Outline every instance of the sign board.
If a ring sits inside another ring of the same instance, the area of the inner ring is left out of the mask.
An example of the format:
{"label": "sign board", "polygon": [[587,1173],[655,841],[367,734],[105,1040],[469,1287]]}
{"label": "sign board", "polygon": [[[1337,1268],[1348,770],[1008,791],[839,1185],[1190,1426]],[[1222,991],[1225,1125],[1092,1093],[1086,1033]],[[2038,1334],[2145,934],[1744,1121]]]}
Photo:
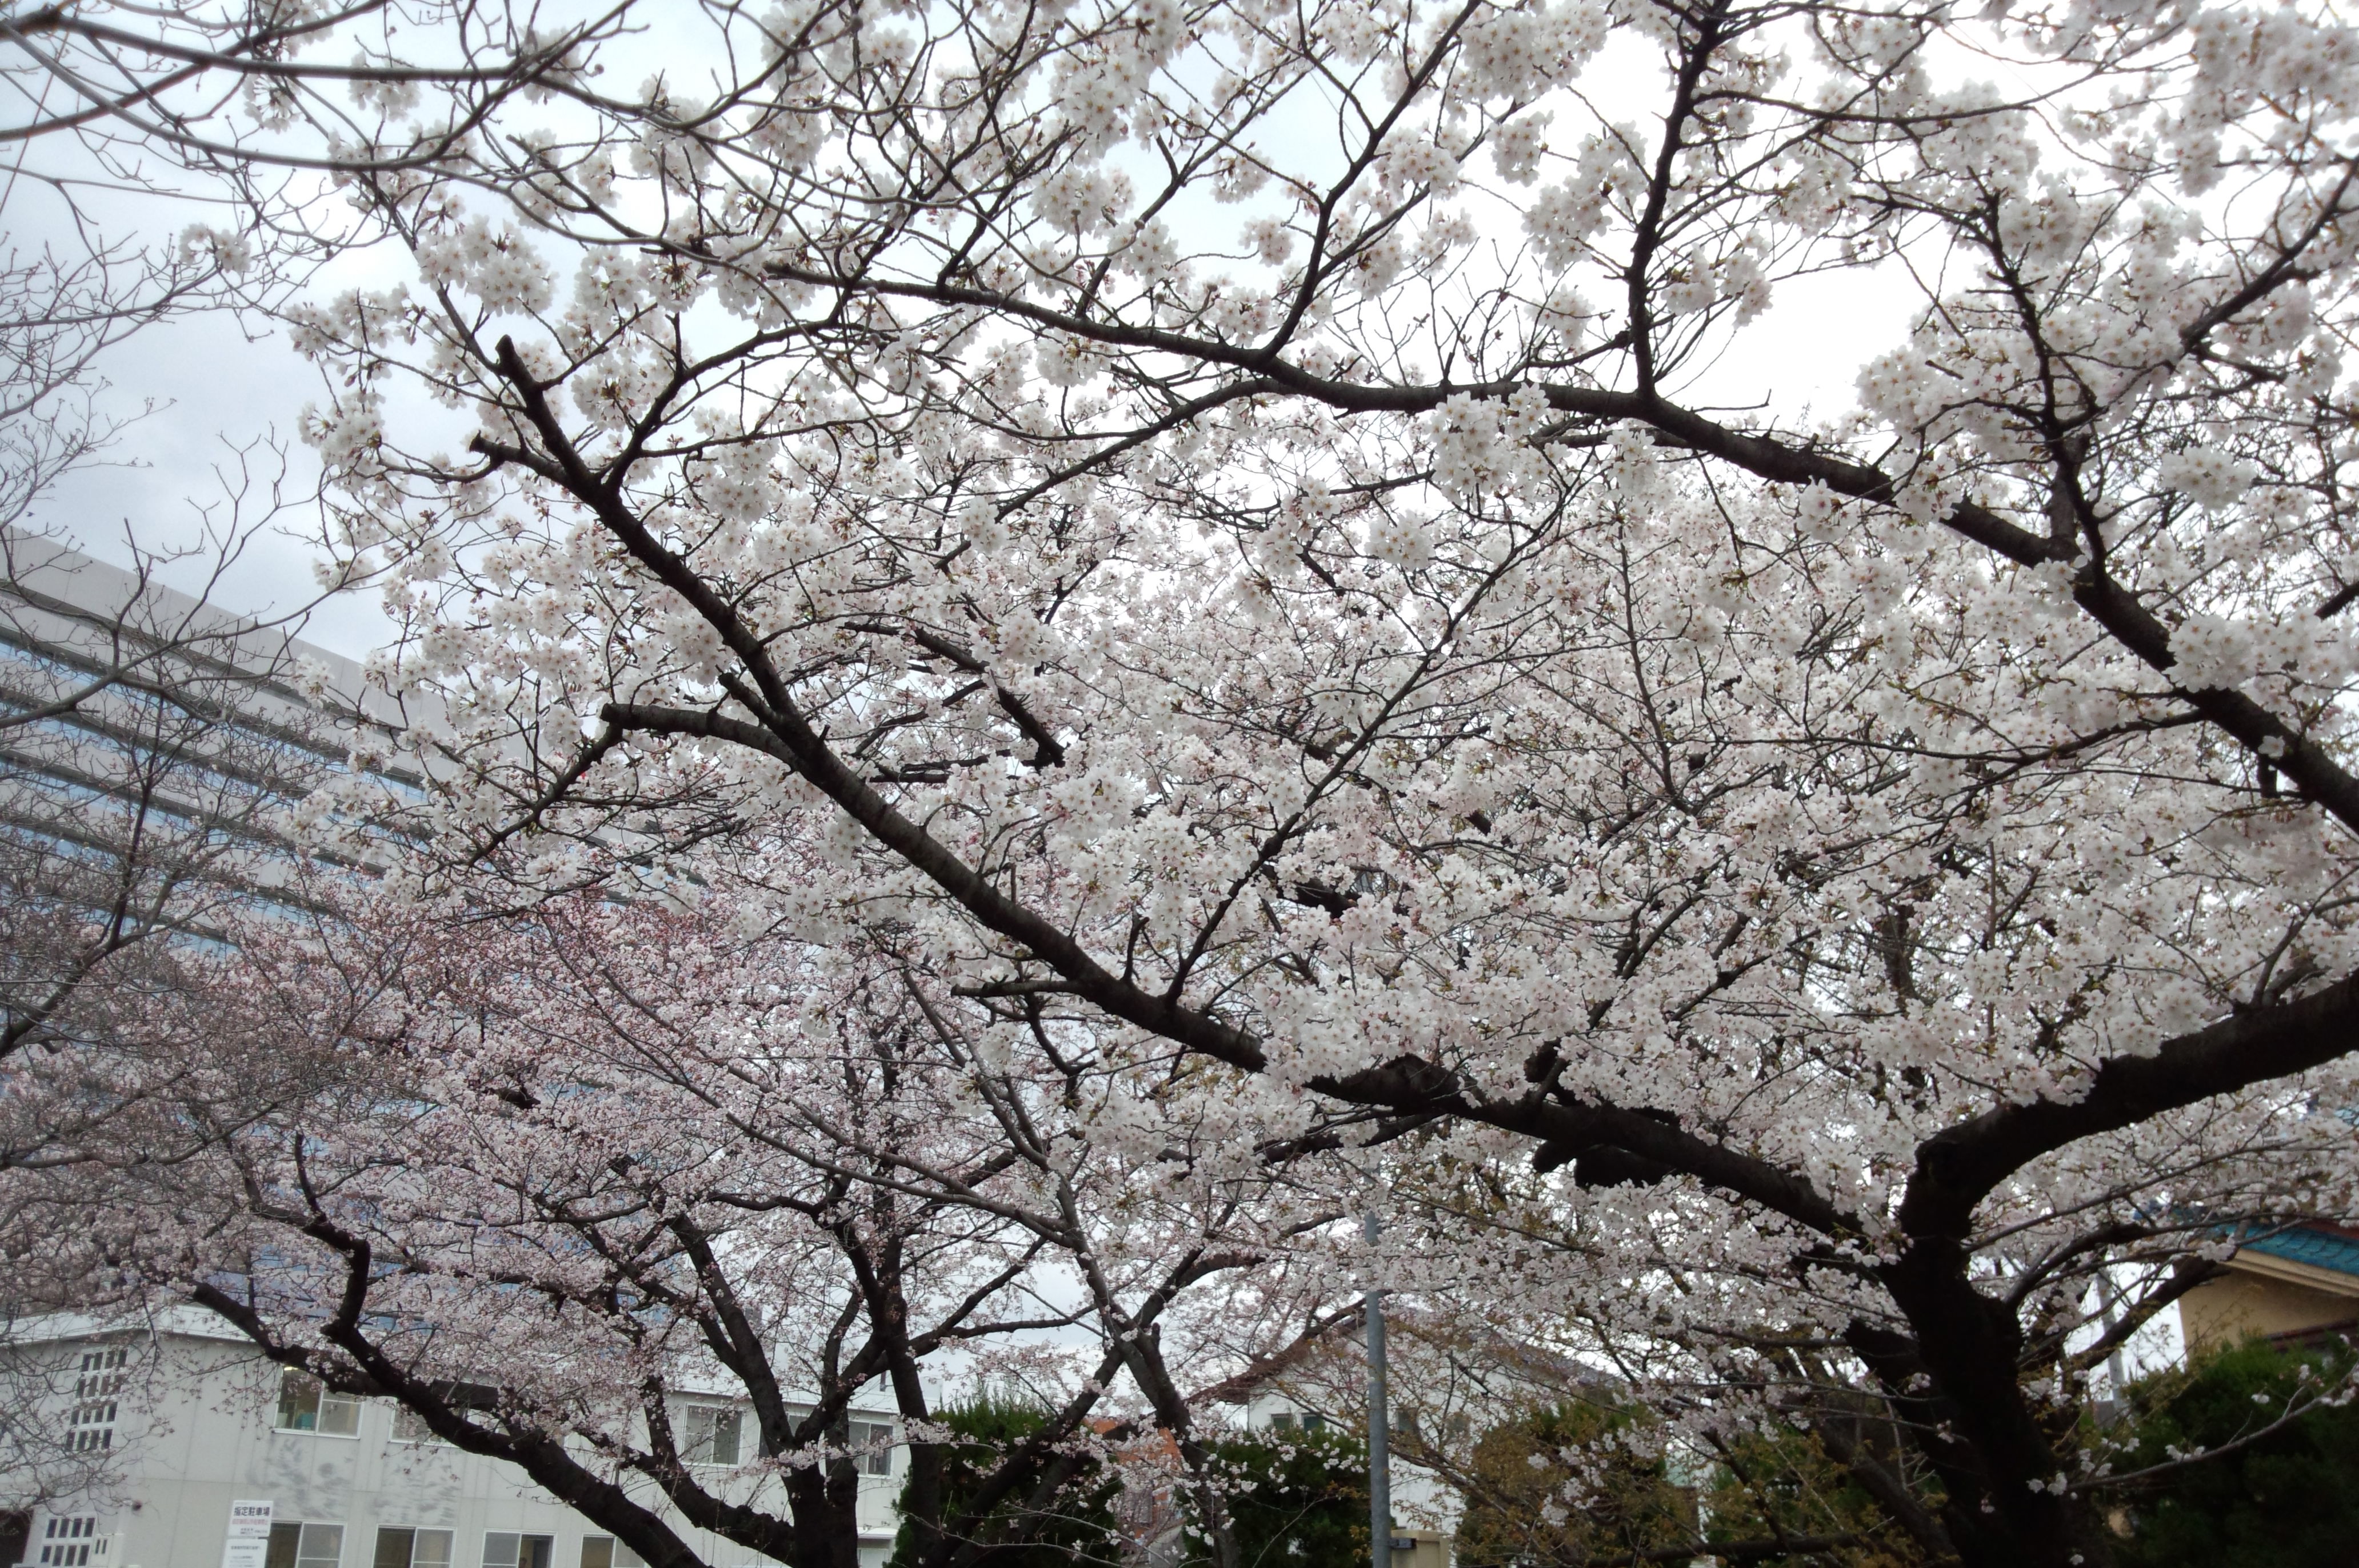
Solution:
{"label": "sign board", "polygon": [[222,1568],[265,1568],[275,1510],[274,1500],[236,1500],[232,1502]]}

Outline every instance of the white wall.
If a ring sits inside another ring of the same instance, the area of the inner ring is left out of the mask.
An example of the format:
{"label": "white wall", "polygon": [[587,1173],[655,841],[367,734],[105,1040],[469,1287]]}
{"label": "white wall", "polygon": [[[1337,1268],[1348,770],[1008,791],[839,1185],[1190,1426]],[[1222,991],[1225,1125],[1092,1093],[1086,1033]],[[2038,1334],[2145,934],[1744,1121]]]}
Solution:
{"label": "white wall", "polygon": [[[379,1524],[453,1530],[452,1568],[482,1568],[484,1532],[511,1531],[555,1537],[554,1568],[579,1568],[582,1536],[606,1533],[535,1487],[516,1466],[448,1447],[393,1442],[394,1408],[386,1401],[364,1401],[356,1437],[276,1431],[278,1371],[234,1344],[174,1336],[162,1342],[160,1373],[125,1390],[113,1440],[122,1454],[111,1495],[36,1512],[25,1558],[38,1565],[51,1516],[97,1515],[88,1568],[221,1568],[231,1501],[268,1499],[277,1519],[341,1524],[345,1531],[338,1568],[371,1568]],[[892,1475],[862,1477],[859,1513],[864,1568],[877,1568],[889,1554],[905,1462],[897,1447]],[[686,1542],[714,1568],[752,1568],[766,1559],[674,1521]],[[857,1417],[890,1422],[890,1411],[858,1411]],[[784,1508],[773,1481],[763,1485],[775,1507]]]}

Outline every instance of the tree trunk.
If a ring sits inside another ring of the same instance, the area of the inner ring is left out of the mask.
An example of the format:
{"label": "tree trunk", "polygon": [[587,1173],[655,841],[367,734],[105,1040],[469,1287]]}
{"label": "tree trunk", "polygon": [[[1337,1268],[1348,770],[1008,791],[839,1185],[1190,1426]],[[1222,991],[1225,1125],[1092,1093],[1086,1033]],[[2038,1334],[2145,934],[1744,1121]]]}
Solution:
{"label": "tree trunk", "polygon": [[838,1456],[824,1466],[799,1467],[788,1473],[785,1487],[795,1527],[795,1545],[788,1568],[859,1568],[857,1503],[859,1476],[851,1460]]}
{"label": "tree trunk", "polygon": [[[1919,1240],[1884,1273],[1885,1283],[1914,1330],[1914,1356],[1939,1399],[1909,1399],[1911,1404],[1934,1406],[1916,1426],[1918,1444],[1941,1473],[1951,1496],[1943,1519],[1961,1560],[1975,1568],[2107,1568],[2113,1558],[2110,1540],[2088,1511],[2049,1486],[2066,1466],[2026,1399],[2018,1376],[2023,1334],[2012,1312],[1976,1290],[1965,1275],[1965,1249],[1952,1241]],[[1910,1377],[1895,1384],[1890,1366],[1878,1373],[1897,1395],[1908,1396]],[[1960,1440],[1944,1454],[1938,1433],[1944,1425]]]}

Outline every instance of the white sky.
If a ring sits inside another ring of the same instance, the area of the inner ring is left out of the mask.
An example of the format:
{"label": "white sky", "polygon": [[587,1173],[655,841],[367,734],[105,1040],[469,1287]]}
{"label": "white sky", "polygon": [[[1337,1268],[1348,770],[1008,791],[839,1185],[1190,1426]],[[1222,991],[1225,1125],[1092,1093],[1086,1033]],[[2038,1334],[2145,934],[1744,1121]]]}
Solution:
{"label": "white sky", "polygon": [[[220,506],[239,473],[241,451],[257,480],[276,474],[283,452],[288,495],[299,498],[270,532],[255,539],[214,596],[236,611],[284,613],[315,597],[317,506],[300,502],[316,485],[317,465],[296,434],[302,409],[320,397],[319,376],[275,333],[255,339],[226,315],[207,315],[160,325],[120,346],[103,364],[109,407],[125,416],[151,398],[157,407],[127,430],[105,463],[73,474],[46,498],[35,516],[91,553],[119,563],[126,561],[125,534],[149,548],[194,544],[200,537],[202,506]],[[1744,331],[1710,378],[1718,402],[1734,404],[1764,399],[1779,409],[1831,411],[1850,406],[1858,367],[1903,336],[1911,299],[1898,289],[1864,289],[1857,277],[1821,276],[1784,285],[1771,310]],[[313,613],[304,635],[322,646],[356,658],[381,645],[390,629],[372,593],[342,595]],[[194,586],[199,568],[193,562],[180,573],[183,586]]]}
{"label": "white sky", "polygon": [[[316,598],[317,506],[300,502],[317,485],[317,465],[296,434],[303,409],[323,393],[320,376],[274,332],[255,336],[226,314],[179,319],[135,337],[102,362],[106,406],[119,418],[155,406],[126,430],[106,463],[72,474],[38,506],[34,520],[104,560],[126,561],[126,536],[148,550],[200,543],[205,507],[223,513],[244,454],[260,496],[284,460],[288,506],[251,545],[213,593],[225,608],[283,615]],[[1733,410],[1766,403],[1785,416],[1849,408],[1859,367],[1901,338],[1917,295],[1899,277],[1817,276],[1782,285],[1769,313],[1734,334],[1734,347],[1684,396]],[[1607,115],[1650,124],[1658,107],[1658,74],[1651,60],[1631,57],[1618,40],[1583,78]],[[391,631],[372,591],[339,597],[312,613],[304,635],[328,648],[356,657],[382,645]],[[13,246],[36,245],[60,216],[55,202],[29,183],[16,186],[0,210]],[[384,286],[407,262],[381,253],[339,263],[332,286]],[[197,213],[194,209],[121,208],[160,241]],[[415,419],[447,422],[450,413],[396,390],[389,416],[396,427],[416,430]],[[182,587],[201,587],[201,562],[165,574]],[[1332,150],[1314,134],[1303,145],[1313,157]],[[1247,213],[1231,208],[1223,218],[1239,223]]]}

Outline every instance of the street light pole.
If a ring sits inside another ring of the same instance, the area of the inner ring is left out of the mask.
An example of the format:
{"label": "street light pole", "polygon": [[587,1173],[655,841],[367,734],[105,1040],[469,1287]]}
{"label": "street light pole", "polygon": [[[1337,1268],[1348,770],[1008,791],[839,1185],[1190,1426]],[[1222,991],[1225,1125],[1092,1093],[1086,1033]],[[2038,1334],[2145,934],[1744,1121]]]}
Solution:
{"label": "street light pole", "polygon": [[[1386,1393],[1386,1359],[1382,1295],[1373,1277],[1364,1297],[1368,1371],[1368,1444],[1372,1568],[1393,1568],[1391,1510],[1389,1497],[1388,1417]],[[1364,1237],[1370,1246],[1372,1269],[1380,1224],[1372,1212],[1364,1219]]]}

